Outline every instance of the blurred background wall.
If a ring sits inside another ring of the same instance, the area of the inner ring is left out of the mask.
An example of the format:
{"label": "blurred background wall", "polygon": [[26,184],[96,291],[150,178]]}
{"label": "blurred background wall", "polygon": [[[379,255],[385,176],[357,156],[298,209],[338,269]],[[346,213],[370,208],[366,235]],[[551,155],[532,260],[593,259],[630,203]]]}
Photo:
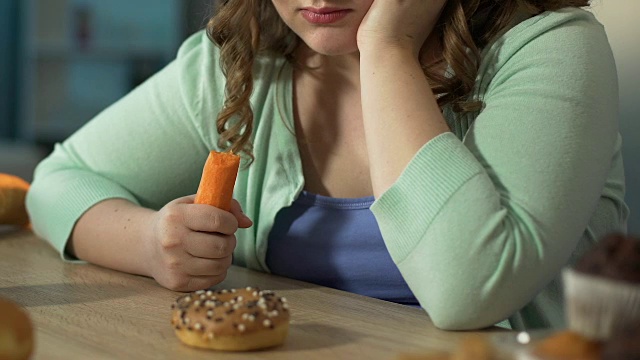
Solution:
{"label": "blurred background wall", "polygon": [[626,199],[631,209],[631,216],[629,220],[629,231],[640,235],[640,24],[637,17],[640,12],[640,0],[595,0],[592,4],[592,10],[596,16],[604,25],[614,52],[618,70],[620,94],[620,129],[623,139],[623,152],[627,189]]}
{"label": "blurred background wall", "polygon": [[14,137],[16,132],[16,125],[15,121],[8,121],[8,119],[15,119],[16,115],[16,109],[15,104],[17,100],[14,90],[16,86],[16,82],[17,50],[15,38],[17,34],[18,23],[15,15],[18,10],[18,0],[0,0],[0,138],[5,138]]}
{"label": "blurred background wall", "polygon": [[[0,172],[11,172],[30,180],[36,163],[49,152],[55,142],[61,141],[100,111],[124,95],[172,59],[180,43],[192,33],[202,28],[214,0],[0,0]],[[624,154],[628,191],[626,198],[632,210],[629,226],[630,231],[640,234],[640,64],[640,27],[636,18],[640,11],[640,0],[594,0],[592,10],[605,26],[616,57],[620,81],[620,126],[624,142]]]}
{"label": "blurred background wall", "polygon": [[212,11],[214,0],[0,0],[0,172],[9,172],[31,180],[35,165],[48,154],[55,143],[63,140],[102,110],[123,96],[173,59],[180,44],[184,39],[204,26],[207,17]]}

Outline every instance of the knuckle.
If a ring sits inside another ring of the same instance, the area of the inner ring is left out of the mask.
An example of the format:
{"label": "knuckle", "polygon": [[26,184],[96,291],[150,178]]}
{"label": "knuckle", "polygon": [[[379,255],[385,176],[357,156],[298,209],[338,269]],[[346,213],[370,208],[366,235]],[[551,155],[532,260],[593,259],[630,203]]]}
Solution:
{"label": "knuckle", "polygon": [[160,238],[160,245],[162,249],[166,250],[170,250],[176,248],[180,243],[177,236],[171,236],[171,234],[166,234]]}
{"label": "knuckle", "polygon": [[172,258],[174,259],[171,259],[167,260],[166,267],[169,271],[174,273],[178,272],[181,268],[182,266],[182,262],[178,259]]}
{"label": "knuckle", "polygon": [[226,279],[227,274],[226,269],[225,271],[218,275],[209,278],[207,282],[208,282],[207,287],[210,287],[218,284],[222,282]]}
{"label": "knuckle", "polygon": [[239,228],[239,224],[237,218],[234,216],[232,216],[230,220],[229,219],[231,230],[231,232],[235,233],[238,229]]}
{"label": "knuckle", "polygon": [[168,222],[162,222],[158,228],[157,235],[159,239],[159,244],[162,249],[166,250],[170,250],[179,247],[182,243],[184,235],[180,228],[177,224]]}
{"label": "knuckle", "polygon": [[223,237],[216,242],[216,250],[217,254],[221,257],[226,257],[232,254],[235,249],[236,243],[235,236],[225,236],[227,237]]}
{"label": "knuckle", "polygon": [[221,223],[219,213],[216,211],[211,211],[209,214],[209,218],[208,220],[210,225],[212,229],[216,230],[220,228]]}
{"label": "knuckle", "polygon": [[174,275],[170,276],[167,282],[167,288],[174,291],[188,291],[188,287],[190,282],[190,279],[184,276]]}
{"label": "knuckle", "polygon": [[165,224],[171,224],[182,223],[183,215],[180,207],[175,204],[171,204],[161,209],[161,222]]}
{"label": "knuckle", "polygon": [[224,270],[224,266],[221,262],[217,261],[211,265],[211,274],[213,275],[217,275],[222,273],[225,269]]}
{"label": "knuckle", "polygon": [[238,228],[239,222],[238,224],[238,219],[236,216],[236,214],[228,213],[230,214],[224,214],[226,215],[226,219],[225,219],[228,225],[228,226],[232,232],[235,232]]}
{"label": "knuckle", "polygon": [[195,278],[189,278],[186,282],[185,287],[185,291],[191,291],[196,290],[195,287],[196,287],[194,283]]}
{"label": "knuckle", "polygon": [[216,244],[216,251],[218,255],[219,256],[223,256],[228,250],[227,248],[228,246],[224,240],[220,241],[219,240]]}
{"label": "knuckle", "polygon": [[224,261],[216,261],[213,267],[214,274],[218,275],[226,273],[226,272],[228,269],[229,265]]}
{"label": "knuckle", "polygon": [[230,256],[234,251],[236,247],[237,242],[236,241],[236,236],[234,235],[230,235],[225,237],[223,242],[224,244],[224,249],[223,255]]}
{"label": "knuckle", "polygon": [[182,215],[180,211],[175,207],[171,207],[166,210],[166,211],[164,215],[164,219],[165,223],[172,224],[180,223],[182,220]]}

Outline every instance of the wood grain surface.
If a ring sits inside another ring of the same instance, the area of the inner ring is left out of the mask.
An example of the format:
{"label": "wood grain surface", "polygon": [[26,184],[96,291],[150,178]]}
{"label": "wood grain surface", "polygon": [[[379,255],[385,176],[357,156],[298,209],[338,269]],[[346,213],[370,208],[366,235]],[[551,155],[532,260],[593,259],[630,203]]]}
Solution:
{"label": "wood grain surface", "polygon": [[170,322],[170,305],[181,294],[161,287],[153,279],[121,273],[92,265],[64,263],[50,245],[28,232],[0,228],[0,296],[14,301],[23,306],[31,316],[36,330],[36,350],[33,359],[305,359],[393,359],[402,352],[416,352],[451,349],[465,333],[447,332],[436,329],[424,311],[414,308],[232,266],[225,282],[213,289],[253,286],[272,290],[289,300],[292,316],[289,336],[285,345],[265,351],[245,353],[224,353],[193,349],[181,344],[173,332]]}

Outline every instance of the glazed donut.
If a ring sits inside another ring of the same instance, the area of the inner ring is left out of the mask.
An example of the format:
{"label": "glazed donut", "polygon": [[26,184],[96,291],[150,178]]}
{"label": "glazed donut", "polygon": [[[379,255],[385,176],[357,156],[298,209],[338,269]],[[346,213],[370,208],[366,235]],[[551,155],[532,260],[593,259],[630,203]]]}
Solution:
{"label": "glazed donut", "polygon": [[256,288],[248,287],[243,289],[202,290],[179,297],[172,305],[172,316],[171,323],[177,336],[184,344],[195,347],[208,349],[230,351],[245,351],[261,349],[281,345],[287,337],[290,317],[289,306],[285,298],[276,296],[273,291],[263,290]]}

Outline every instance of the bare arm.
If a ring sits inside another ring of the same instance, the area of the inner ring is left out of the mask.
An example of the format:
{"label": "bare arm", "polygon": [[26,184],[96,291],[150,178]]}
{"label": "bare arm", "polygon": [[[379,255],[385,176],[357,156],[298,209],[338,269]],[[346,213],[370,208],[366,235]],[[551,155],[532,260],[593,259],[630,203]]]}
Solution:
{"label": "bare arm", "polygon": [[143,208],[123,199],[110,199],[97,204],[90,209],[78,220],[67,246],[67,252],[85,261],[109,268],[138,275],[152,276],[146,261],[143,261],[148,254],[146,247],[147,240],[150,236],[150,224],[155,213],[153,210]]}
{"label": "bare arm", "polygon": [[[404,174],[372,206],[389,252],[416,297],[438,327],[451,330],[476,329],[497,323],[521,310],[519,324],[561,326],[561,299],[558,295],[560,269],[599,234],[624,225],[626,210],[623,200],[624,183],[619,155],[620,146],[616,120],[617,102],[615,65],[603,28],[586,12],[554,14],[517,29],[483,53],[490,70],[483,70],[481,83],[487,86],[478,93],[485,105],[461,140],[456,135],[444,133],[427,142],[404,170]],[[406,55],[398,55],[397,44],[390,43],[382,58],[376,59],[361,50],[363,89],[375,95],[364,96],[371,106],[390,99],[401,104],[391,112],[364,112],[367,140],[398,156],[398,166],[406,166],[402,146],[415,150],[414,137],[430,138],[427,133],[402,135],[400,126],[417,129],[407,100],[415,95],[410,92],[402,95],[398,84],[410,89],[412,82],[406,79],[413,62]],[[384,152],[371,147],[372,158],[373,176],[389,180],[398,173],[385,173]],[[395,89],[382,98],[383,90],[373,88],[375,77],[394,73],[385,87]],[[376,1],[374,5],[408,5],[411,1]],[[395,122],[386,140],[379,129],[391,121]],[[433,126],[439,118],[425,111],[423,121]],[[422,101],[432,103],[433,95],[426,92]],[[384,63],[391,65],[388,70],[381,69]],[[407,63],[395,60],[407,57]]]}
{"label": "bare arm", "polygon": [[172,290],[187,291],[202,289],[216,284],[224,280],[227,270],[231,264],[233,251],[236,245],[235,233],[239,227],[247,228],[253,224],[241,211],[238,202],[233,202],[231,212],[227,212],[208,205],[193,204],[194,196],[188,196],[172,201],[158,211],[149,210],[122,199],[111,199],[99,203],[86,212],[77,222],[67,249],[81,259],[105,267],[125,272],[152,277],[162,285]]}
{"label": "bare arm", "polygon": [[439,135],[449,131],[448,127],[417,59],[412,52],[397,48],[387,48],[384,52],[386,56],[379,56],[377,51],[361,53],[361,69],[362,101],[364,124],[370,162],[372,182],[375,196],[380,197],[398,178],[418,151],[429,141]]}
{"label": "bare arm", "polygon": [[64,255],[71,253],[83,260],[116,270],[153,277],[163,286],[175,290],[189,290],[207,287],[224,279],[235,245],[235,232],[239,226],[249,226],[250,221],[241,215],[237,203],[231,213],[208,206],[193,205],[193,196],[187,196],[196,190],[207,154],[216,142],[216,136],[201,126],[208,121],[208,113],[215,114],[223,107],[224,91],[224,76],[219,68],[217,49],[203,33],[190,38],[181,46],[176,59],[148,80],[99,114],[61,144],[56,145],[53,153],[38,166],[27,199],[27,203],[34,231]]}
{"label": "bare arm", "polygon": [[429,84],[424,75],[419,59],[419,53],[434,25],[445,1],[375,1],[360,27],[358,34],[358,44],[360,52],[361,92],[364,125],[370,163],[372,183],[375,196],[379,197],[395,182],[411,160],[425,144],[439,135],[449,131],[448,127]]}

